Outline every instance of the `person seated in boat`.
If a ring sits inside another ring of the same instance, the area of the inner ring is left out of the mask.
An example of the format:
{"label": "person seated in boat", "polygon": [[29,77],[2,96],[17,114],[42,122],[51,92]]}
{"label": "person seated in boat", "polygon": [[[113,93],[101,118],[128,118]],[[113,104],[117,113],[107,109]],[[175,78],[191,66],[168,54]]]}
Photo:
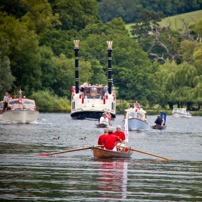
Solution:
{"label": "person seated in boat", "polygon": [[[115,135],[121,139],[123,141],[118,144],[118,145],[123,146],[124,146],[125,136],[124,132],[121,131],[121,127],[122,126],[118,125],[117,124],[116,131],[112,134]],[[120,151],[122,149],[118,148],[117,147],[117,151]]]}
{"label": "person seated in boat", "polygon": [[104,136],[103,143],[105,147],[105,149],[110,150],[117,151],[116,146],[116,144],[122,142],[122,140],[118,137],[114,135],[113,136],[113,131],[114,130],[110,129],[109,128],[108,133],[105,137]]}
{"label": "person seated in boat", "polygon": [[91,90],[93,91],[91,92],[95,92],[96,90],[95,85],[93,85]]}
{"label": "person seated in boat", "polygon": [[[106,127],[104,130],[104,134],[101,135],[98,139],[98,145],[104,145],[104,143],[103,140],[104,142],[104,137],[108,134],[108,130]],[[105,146],[101,147],[103,149],[105,148],[103,147]]]}
{"label": "person seated in boat", "polygon": [[108,125],[109,123],[109,121],[106,115],[106,113],[103,113],[100,119],[100,123],[102,123]]}
{"label": "person seated in boat", "polygon": [[162,120],[160,116],[161,115],[157,115],[157,119],[155,120],[155,124],[158,125],[160,125],[161,127],[162,123]]}
{"label": "person seated in boat", "polygon": [[108,87],[106,86],[104,86],[104,93],[107,93],[108,91]]}
{"label": "person seated in boat", "polygon": [[7,107],[8,103],[7,104],[8,92],[6,92],[4,97],[3,100],[4,101],[3,106],[3,113]]}

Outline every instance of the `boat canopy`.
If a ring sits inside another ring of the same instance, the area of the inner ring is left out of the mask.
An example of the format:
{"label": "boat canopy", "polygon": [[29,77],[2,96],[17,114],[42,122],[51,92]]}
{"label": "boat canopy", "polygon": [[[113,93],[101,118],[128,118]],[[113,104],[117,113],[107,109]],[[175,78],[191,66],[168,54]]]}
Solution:
{"label": "boat canopy", "polygon": [[84,88],[84,96],[87,96],[87,98],[100,98],[100,96],[104,96],[104,87],[94,86],[88,86]]}
{"label": "boat canopy", "polygon": [[146,116],[145,118],[146,112],[145,111],[141,109],[142,110],[137,110],[137,113],[135,107],[134,109],[130,109],[125,111],[124,118],[125,119],[132,119],[137,118],[143,120],[145,120]]}
{"label": "boat canopy", "polygon": [[187,113],[185,108],[174,108],[172,112],[173,113]]}
{"label": "boat canopy", "polygon": [[[28,105],[35,106],[35,101],[34,100],[26,99],[22,99],[22,104]],[[19,100],[17,99],[12,99],[8,101],[8,105],[12,106],[11,105],[19,104]]]}

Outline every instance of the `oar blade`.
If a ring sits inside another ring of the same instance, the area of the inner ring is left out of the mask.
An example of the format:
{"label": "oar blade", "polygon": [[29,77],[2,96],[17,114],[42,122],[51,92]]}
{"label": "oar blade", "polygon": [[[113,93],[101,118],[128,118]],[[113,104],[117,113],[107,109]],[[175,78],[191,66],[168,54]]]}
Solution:
{"label": "oar blade", "polygon": [[35,156],[48,156],[50,154],[38,154]]}

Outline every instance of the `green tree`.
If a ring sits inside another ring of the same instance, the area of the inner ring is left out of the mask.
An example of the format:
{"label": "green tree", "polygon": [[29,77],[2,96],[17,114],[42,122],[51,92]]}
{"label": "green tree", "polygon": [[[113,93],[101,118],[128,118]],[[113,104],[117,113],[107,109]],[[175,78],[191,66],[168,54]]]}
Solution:
{"label": "green tree", "polygon": [[95,23],[97,20],[97,2],[94,0],[84,0],[86,1],[80,0],[51,0],[51,4],[53,9],[53,12],[59,14],[59,19],[62,24],[61,26],[57,26],[58,30],[60,28],[63,30],[67,30],[74,29],[78,31],[85,28],[86,25]]}
{"label": "green tree", "polygon": [[[56,55],[53,59],[53,63],[55,67],[54,77],[55,81],[53,85],[52,84],[52,88],[56,94],[62,97],[67,96],[69,99],[71,95],[71,89],[72,87],[75,83],[75,63],[74,59],[67,59],[64,54],[61,54],[58,58]],[[82,83],[82,84],[90,79],[92,75],[90,71],[91,70],[91,66],[89,62],[80,61],[79,71],[80,75],[80,83]]]}
{"label": "green tree", "polygon": [[5,39],[8,39],[10,43],[9,46],[9,50],[8,55],[10,59],[11,63],[11,70],[13,75],[16,79],[14,83],[16,87],[21,87],[25,90],[27,95],[31,92],[41,87],[41,80],[40,82],[41,70],[40,63],[41,57],[39,52],[38,39],[37,35],[33,31],[29,31],[26,25],[13,17],[9,16],[5,13],[0,13],[0,31]]}
{"label": "green tree", "polygon": [[10,67],[10,61],[8,55],[8,49],[9,45],[8,40],[4,39],[0,34],[0,97],[3,98],[4,93],[12,88],[13,84],[13,82],[15,79],[12,75]]}
{"label": "green tree", "polygon": [[156,27],[159,27],[158,21],[159,23],[163,17],[164,18],[165,17],[163,13],[161,12],[155,13],[157,12],[147,10],[143,10],[145,11],[139,13],[138,15],[138,19],[135,20],[135,24],[132,26],[130,31],[134,38],[139,38],[137,39],[143,38],[149,36],[150,32]]}
{"label": "green tree", "polygon": [[26,22],[30,30],[34,30],[38,35],[43,32],[44,32],[45,29],[55,27],[55,26],[60,24],[59,20],[58,22],[59,17],[57,13],[54,16],[52,13],[52,9],[49,3],[48,4],[48,0],[42,0],[44,1],[38,0],[31,0],[33,1],[25,0],[21,0],[24,5],[27,9],[28,11],[22,18],[22,20]]}

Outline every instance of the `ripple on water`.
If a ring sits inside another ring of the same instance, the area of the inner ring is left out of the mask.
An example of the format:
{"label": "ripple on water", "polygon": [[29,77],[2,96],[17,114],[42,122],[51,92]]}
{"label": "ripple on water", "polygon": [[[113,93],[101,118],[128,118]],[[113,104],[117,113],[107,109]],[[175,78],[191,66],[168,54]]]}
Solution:
{"label": "ripple on water", "polygon": [[[193,119],[190,127],[187,120],[176,120],[169,116],[167,120],[169,125],[164,133],[150,129],[142,133],[137,133],[133,132],[129,133],[129,144],[132,148],[174,159],[171,161],[165,161],[152,156],[134,152],[131,159],[127,160],[114,160],[94,159],[91,150],[85,150],[77,152],[66,153],[50,156],[37,156],[35,154],[56,152],[60,151],[91,146],[97,144],[97,138],[103,133],[103,129],[95,128],[95,121],[79,121],[73,120],[66,114],[40,114],[38,123],[30,124],[12,124],[8,125],[0,124],[0,181],[1,185],[0,192],[0,197],[1,201],[96,201],[202,201],[201,189],[202,185],[202,163],[201,159],[202,153],[201,148],[202,126],[198,125],[194,127],[193,125],[202,121],[201,117],[197,117]],[[113,126],[119,125],[123,117],[118,115],[116,120],[112,122]],[[148,116],[148,120],[151,124],[156,116]],[[61,137],[58,139],[53,139],[57,137]]]}

